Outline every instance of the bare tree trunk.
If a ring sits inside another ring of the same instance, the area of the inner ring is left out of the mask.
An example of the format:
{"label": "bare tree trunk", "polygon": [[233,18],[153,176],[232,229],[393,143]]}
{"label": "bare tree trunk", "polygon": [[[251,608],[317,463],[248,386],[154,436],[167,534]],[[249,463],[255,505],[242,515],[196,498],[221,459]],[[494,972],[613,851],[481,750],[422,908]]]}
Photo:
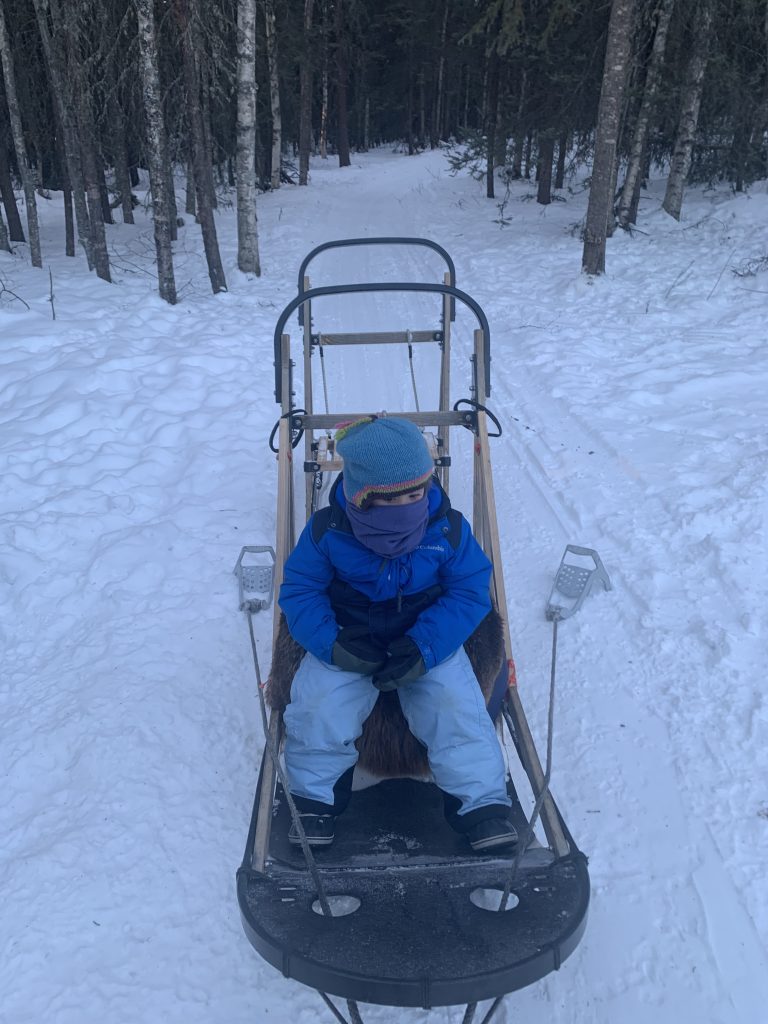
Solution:
{"label": "bare tree trunk", "polygon": [[584,236],[582,268],[587,274],[599,274],[605,271],[605,254],[608,218],[612,214],[613,206],[612,182],[614,173],[623,96],[626,82],[626,74],[631,53],[631,38],[634,21],[635,0],[613,0],[610,18],[606,53],[596,129],[595,150]]}
{"label": "bare tree trunk", "polygon": [[0,207],[0,251],[5,251],[10,253],[11,249],[7,229],[2,214],[2,207]]}
{"label": "bare tree trunk", "polygon": [[321,78],[321,108],[319,142],[319,153],[322,159],[327,159],[328,151],[329,94],[329,67],[327,13],[327,5],[323,5],[323,18],[321,38],[322,57]]}
{"label": "bare tree trunk", "polygon": [[85,200],[87,213],[83,221],[88,227],[88,253],[89,268],[94,270],[101,279],[111,283],[110,266],[104,225],[102,183],[103,175],[103,163],[97,145],[96,130],[92,112],[90,84],[87,69],[93,55],[84,48],[89,44],[84,42],[77,7],[58,0],[44,0],[49,6],[56,42],[56,56],[59,63],[59,75],[64,87],[62,109],[69,128],[65,133],[65,144],[68,132],[73,150],[72,159],[79,186],[74,192],[78,229],[81,217],[78,207]]}
{"label": "bare tree trunk", "polygon": [[238,266],[241,271],[259,276],[261,272],[260,268],[257,225],[255,148],[256,126],[256,100],[257,92],[255,58],[256,54],[256,0],[238,0],[237,127],[237,187]]}
{"label": "bare tree trunk", "polygon": [[35,191],[36,185],[36,174],[29,164],[18,102],[14,64],[2,3],[0,3],[0,56],[5,84],[5,93],[18,167],[21,177],[27,208],[27,219],[30,243],[30,254],[32,265],[36,267],[42,267],[42,260]]}
{"label": "bare tree trunk", "polygon": [[520,89],[516,117],[516,128],[514,138],[512,169],[512,174],[515,179],[520,179],[522,175],[523,160],[526,135],[524,124],[527,99],[528,78],[526,69],[523,68],[521,74]]}
{"label": "bare tree trunk", "polygon": [[177,300],[174,274],[169,211],[167,160],[167,142],[161,103],[161,91],[154,16],[154,0],[134,0],[138,24],[141,83],[146,125],[146,149],[153,203],[153,219],[158,271],[159,295],[168,303],[175,304]]}
{"label": "bare tree trunk", "polygon": [[335,0],[336,67],[337,73],[337,143],[340,168],[350,166],[347,96],[348,82],[348,48],[346,26],[344,20],[343,0]]}
{"label": "bare tree trunk", "polygon": [[424,67],[420,67],[418,83],[419,85],[419,143],[422,147],[425,143],[426,137],[426,104],[425,81]]}
{"label": "bare tree trunk", "polygon": [[108,108],[110,112],[111,132],[111,140],[114,159],[115,175],[115,182],[118,193],[121,208],[123,224],[134,224],[133,209],[133,203],[126,138],[126,119],[116,93],[117,85],[113,83],[108,99]]}
{"label": "bare tree trunk", "polygon": [[430,140],[431,148],[435,148],[439,143],[442,133],[442,124],[444,109],[444,81],[446,54],[446,39],[450,0],[443,0],[443,13],[441,29],[439,54],[432,131]]}
{"label": "bare tree trunk", "polygon": [[564,187],[564,181],[566,157],[568,146],[568,132],[563,132],[559,135],[558,142],[558,153],[554,187],[558,191]]}
{"label": "bare tree trunk", "polygon": [[90,98],[83,76],[79,83],[76,87],[77,105],[76,111],[81,145],[82,163],[86,186],[86,193],[91,231],[91,250],[95,269],[98,277],[111,283],[111,277],[102,206],[101,173],[100,157],[96,148],[95,129],[90,102]]}
{"label": "bare tree trunk", "polygon": [[109,192],[106,180],[106,174],[102,154],[97,150],[97,177],[99,189],[102,220],[104,224],[114,224],[109,197]]}
{"label": "bare tree trunk", "polygon": [[65,255],[69,257],[75,257],[75,230],[72,195],[72,191],[67,178],[64,184],[63,191],[63,196],[65,227]]}
{"label": "bare tree trunk", "polygon": [[642,162],[645,151],[651,116],[661,81],[668,31],[675,0],[661,0],[658,17],[640,109],[636,121],[625,180],[623,185],[618,208],[618,218],[620,226],[626,229],[631,222],[633,202],[642,168]]}
{"label": "bare tree trunk", "polygon": [[201,87],[198,63],[193,44],[190,16],[190,0],[173,0],[173,8],[179,30],[189,126],[195,177],[198,213],[211,286],[214,294],[227,289],[226,281],[220,256],[213,210],[213,181],[210,162],[207,158],[208,150],[200,94]]}
{"label": "bare tree trunk", "polygon": [[529,129],[526,134],[524,143],[523,162],[523,177],[529,180],[531,175],[533,133],[531,129]]}
{"label": "bare tree trunk", "polygon": [[312,61],[313,45],[312,34],[313,0],[304,0],[303,45],[300,73],[300,115],[299,138],[299,185],[307,185],[308,179],[312,129],[312,92],[313,72]]}
{"label": "bare tree trunk", "polygon": [[408,87],[406,105],[406,118],[405,133],[408,150],[408,155],[414,155],[415,151],[413,132],[413,118],[414,114],[413,107],[413,70],[409,64],[408,73]]}
{"label": "bare tree trunk", "polygon": [[735,192],[743,192],[745,184],[745,171],[751,133],[749,127],[744,123],[743,116],[737,115],[737,123],[733,133],[730,154],[730,158],[733,169],[733,186]]}
{"label": "bare tree trunk", "polygon": [[[7,151],[3,140],[3,134],[0,130],[0,199],[4,205],[8,222],[8,230],[10,241],[21,242],[26,241],[17,205],[11,177]],[[0,108],[0,118],[2,115],[2,108]],[[3,124],[0,120],[0,129]]]}
{"label": "bare tree trunk", "polygon": [[177,229],[178,225],[178,211],[175,184],[175,173],[174,164],[170,154],[167,129],[166,128],[164,136],[165,144],[164,163],[166,179],[166,194],[168,206],[168,214],[171,240],[176,242],[178,235]]}
{"label": "bare tree trunk", "polygon": [[637,177],[635,183],[629,206],[627,221],[628,224],[636,224],[637,220],[642,186],[647,183],[649,172],[649,163],[648,146],[646,144],[641,157],[641,163],[640,172]]}
{"label": "bare tree trunk", "polygon": [[471,75],[471,70],[469,65],[463,65],[466,72],[460,127],[465,131],[468,127],[468,120],[469,102]]}
{"label": "bare tree trunk", "polygon": [[196,218],[196,208],[195,187],[194,170],[192,158],[189,156],[186,162],[186,178],[185,201],[185,214]]}
{"label": "bare tree trunk", "polygon": [[63,49],[62,33],[57,29],[55,33],[55,46],[49,21],[49,0],[33,0],[43,50],[50,79],[57,123],[61,129],[64,156],[74,205],[78,239],[85,253],[89,270],[93,269],[94,264],[92,250],[90,221],[85,196],[85,187],[79,143],[74,118],[74,105],[67,72],[67,59]]}
{"label": "bare tree trunk", "polygon": [[270,90],[270,97],[272,132],[271,163],[271,188],[276,189],[280,187],[281,179],[282,123],[279,83],[279,56],[274,5],[274,0],[265,0],[266,44]]}
{"label": "bare tree trunk", "polygon": [[690,59],[687,69],[681,102],[681,111],[665,194],[662,208],[676,220],[680,218],[684,189],[690,166],[705,76],[713,15],[713,0],[701,0],[699,15],[696,22]]}
{"label": "bare tree trunk", "polygon": [[498,114],[499,84],[498,58],[495,48],[488,57],[488,91],[486,137],[486,196],[490,199],[495,198],[495,180],[494,176],[495,166],[497,122]]}
{"label": "bare tree trunk", "polygon": [[[201,43],[198,23],[199,15],[197,0],[185,0],[193,15],[190,21],[190,41],[197,81],[199,85],[200,105],[203,148],[203,166],[205,170],[205,179],[212,209],[218,209],[218,201],[214,176],[214,158],[212,134],[210,128],[211,124],[210,103],[210,89],[207,71],[202,61],[203,49]],[[220,165],[217,164],[219,180],[222,180]]]}
{"label": "bare tree trunk", "polygon": [[544,132],[539,134],[538,145],[537,178],[538,176],[537,203],[545,205],[551,204],[552,176],[555,140],[553,134]]}

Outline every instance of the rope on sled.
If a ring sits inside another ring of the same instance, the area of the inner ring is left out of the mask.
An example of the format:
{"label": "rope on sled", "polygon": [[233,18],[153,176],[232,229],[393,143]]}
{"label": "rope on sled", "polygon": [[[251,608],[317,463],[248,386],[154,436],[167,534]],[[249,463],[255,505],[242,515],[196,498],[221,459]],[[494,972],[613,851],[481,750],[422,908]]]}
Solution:
{"label": "rope on sled", "polygon": [[414,365],[413,356],[412,332],[409,328],[406,332],[408,349],[408,355],[413,392],[416,411],[420,411]]}

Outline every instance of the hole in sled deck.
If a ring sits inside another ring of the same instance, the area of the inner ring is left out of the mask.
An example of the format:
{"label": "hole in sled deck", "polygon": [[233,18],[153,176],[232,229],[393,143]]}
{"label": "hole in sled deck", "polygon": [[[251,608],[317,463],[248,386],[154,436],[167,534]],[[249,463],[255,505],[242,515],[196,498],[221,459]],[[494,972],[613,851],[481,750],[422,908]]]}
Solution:
{"label": "hole in sled deck", "polygon": [[[354,913],[361,907],[361,900],[356,897],[348,895],[328,895],[327,901],[330,908],[332,917],[343,917]],[[312,909],[314,913],[325,916],[323,910],[320,900],[318,899],[312,903]]]}
{"label": "hole in sled deck", "polygon": [[[503,889],[493,888],[476,888],[470,894],[469,899],[472,904],[482,910],[496,912],[500,910],[503,893]],[[513,893],[509,893],[503,908],[504,912],[512,910],[519,905],[519,898]]]}

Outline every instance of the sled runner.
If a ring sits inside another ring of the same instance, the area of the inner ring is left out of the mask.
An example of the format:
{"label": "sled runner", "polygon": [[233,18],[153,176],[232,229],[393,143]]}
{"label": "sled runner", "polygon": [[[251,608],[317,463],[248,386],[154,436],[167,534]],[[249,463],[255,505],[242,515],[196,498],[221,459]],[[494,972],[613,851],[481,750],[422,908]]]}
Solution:
{"label": "sled runner", "polygon": [[[539,760],[517,691],[510,641],[488,439],[501,431],[486,404],[490,391],[490,328],[477,301],[456,287],[454,267],[444,250],[425,238],[344,239],[313,249],[300,268],[298,294],[281,313],[275,331],[275,395],[282,411],[270,441],[278,457],[277,533],[273,569],[236,566],[242,607],[247,613],[258,676],[252,614],[271,603],[263,594],[265,580],[279,588],[286,558],[295,544],[298,514],[295,479],[303,469],[302,523],[321,507],[329,480],[342,468],[330,433],[340,422],[356,420],[374,410],[345,409],[316,411],[312,365],[331,345],[403,345],[413,374],[413,345],[439,345],[440,371],[438,409],[395,413],[421,427],[432,451],[437,479],[447,493],[451,474],[451,431],[472,432],[472,530],[493,565],[492,612],[465,646],[491,715],[511,738],[510,756],[517,762],[507,785],[520,842],[514,853],[477,855],[445,822],[442,792],[429,779],[424,750],[408,732],[395,693],[382,693],[359,742],[358,783],[331,846],[309,850],[289,844],[292,809],[278,755],[291,678],[304,653],[289,635],[275,601],[272,670],[265,690],[271,710],[265,723],[267,743],[261,767],[244,858],[237,875],[238,898],[245,931],[256,950],[283,975],[318,989],[337,1019],[345,1020],[327,995],[345,998],[353,1021],[361,1020],[355,1001],[395,1006],[431,1007],[467,1003],[467,1024],[480,1000],[496,1000],[484,1020],[489,1020],[502,996],[557,970],[578,944],[585,927],[590,892],[586,860],[575,843],[548,789],[549,775]],[[447,263],[443,282],[344,284],[311,289],[306,270],[316,255],[331,248],[365,245],[427,246]],[[311,306],[319,297],[390,292],[432,294],[440,308],[436,324],[416,330],[342,334],[317,330]],[[450,404],[451,332],[457,302],[476,319],[467,398]],[[574,613],[592,578],[560,568],[558,606],[549,601],[555,628],[566,596]],[[297,310],[303,330],[303,406],[296,406],[288,320]],[[543,843],[534,831],[537,818],[543,830]],[[294,455],[303,441],[304,464]],[[260,594],[249,603],[249,588]],[[489,418],[499,430],[489,434]]]}

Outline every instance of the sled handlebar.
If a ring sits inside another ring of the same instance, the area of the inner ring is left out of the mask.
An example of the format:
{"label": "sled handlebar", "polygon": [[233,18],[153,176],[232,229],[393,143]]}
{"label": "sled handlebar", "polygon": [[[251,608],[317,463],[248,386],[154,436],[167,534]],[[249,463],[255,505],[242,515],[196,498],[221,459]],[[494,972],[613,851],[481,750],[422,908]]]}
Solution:
{"label": "sled handlebar", "polygon": [[[390,236],[385,237],[337,239],[323,243],[309,252],[302,262],[298,274],[298,291],[301,295],[304,291],[304,280],[308,266],[316,256],[325,251],[336,248],[373,245],[392,245],[421,246],[430,248],[441,256],[447,265],[451,286],[456,287],[456,275],[454,262],[446,250],[440,245],[429,239],[414,237],[400,237]],[[450,320],[455,321],[455,300],[452,295],[450,307]],[[299,325],[304,327],[304,309],[302,305],[299,309]]]}
{"label": "sled handlebar", "polygon": [[388,292],[432,293],[450,296],[457,299],[474,313],[483,335],[483,343],[485,370],[484,390],[487,397],[491,393],[490,378],[490,330],[487,318],[481,306],[468,294],[450,285],[412,282],[380,282],[376,283],[346,284],[320,287],[301,292],[284,308],[276,324],[274,335],[275,398],[278,404],[282,404],[281,339],[285,326],[292,313],[304,303],[322,297],[341,294]]}

